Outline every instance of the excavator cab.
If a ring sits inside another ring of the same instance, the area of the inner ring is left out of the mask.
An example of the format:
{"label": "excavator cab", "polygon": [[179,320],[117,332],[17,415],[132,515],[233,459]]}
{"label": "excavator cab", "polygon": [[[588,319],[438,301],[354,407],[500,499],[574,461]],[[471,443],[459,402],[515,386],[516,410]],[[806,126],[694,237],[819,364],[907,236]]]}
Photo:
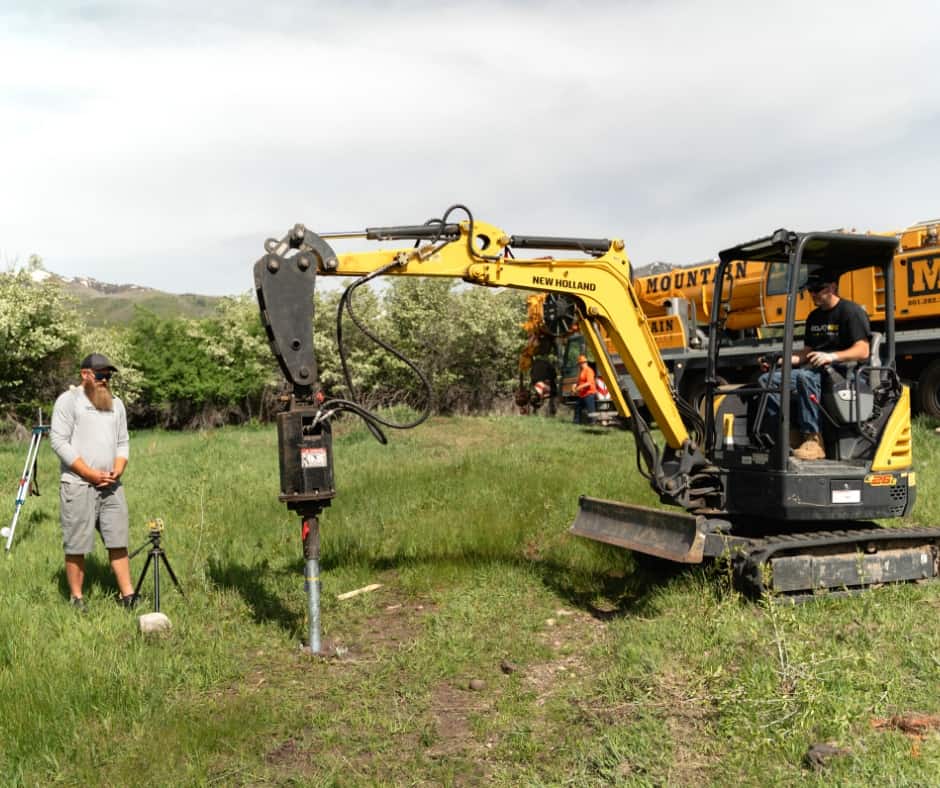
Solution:
{"label": "excavator cab", "polygon": [[[744,386],[719,385],[716,372],[723,347],[714,338],[720,335],[729,310],[717,308],[712,317],[707,383],[706,436],[708,451],[720,468],[728,511],[767,519],[768,510],[789,521],[879,518],[909,514],[914,502],[911,466],[908,394],[894,370],[893,256],[897,240],[891,237],[822,233],[799,234],[781,230],[770,236],[721,251],[714,292],[722,293],[730,264],[743,261],[785,266],[788,299],[779,355],[772,362],[780,371],[779,379],[763,374]],[[796,320],[796,306],[808,276],[824,271],[835,279],[851,270],[874,267],[884,283],[884,333],[871,338],[872,356],[866,363],[835,364],[824,368],[819,408],[827,459],[802,462],[791,454],[791,438],[794,410],[791,395],[792,355],[803,346]],[[880,474],[893,479],[891,484],[872,485],[871,476]],[[772,397],[779,401],[779,416],[771,418],[768,407]]]}

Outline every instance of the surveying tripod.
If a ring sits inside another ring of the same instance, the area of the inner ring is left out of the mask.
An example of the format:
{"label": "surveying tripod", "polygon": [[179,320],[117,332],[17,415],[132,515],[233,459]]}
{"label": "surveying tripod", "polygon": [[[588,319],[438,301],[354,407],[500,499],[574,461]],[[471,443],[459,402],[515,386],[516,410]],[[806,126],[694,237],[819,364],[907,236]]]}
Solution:
{"label": "surveying tripod", "polygon": [[164,529],[164,521],[160,518],[156,518],[148,522],[148,540],[129,555],[130,560],[150,545],[142,571],[133,592],[134,598],[138,598],[149,567],[153,566],[154,594],[154,612],[160,612],[160,565],[162,561],[173,583],[180,594],[184,596],[182,588],[171,566],[164,550],[161,546],[161,540]]}
{"label": "surveying tripod", "polygon": [[12,521],[9,527],[0,530],[0,535],[6,536],[6,551],[10,552],[17,524],[22,507],[30,493],[39,495],[38,485],[35,478],[38,453],[42,438],[49,432],[49,426],[42,423],[42,411],[39,410],[39,423],[33,428],[29,450],[17,493]]}

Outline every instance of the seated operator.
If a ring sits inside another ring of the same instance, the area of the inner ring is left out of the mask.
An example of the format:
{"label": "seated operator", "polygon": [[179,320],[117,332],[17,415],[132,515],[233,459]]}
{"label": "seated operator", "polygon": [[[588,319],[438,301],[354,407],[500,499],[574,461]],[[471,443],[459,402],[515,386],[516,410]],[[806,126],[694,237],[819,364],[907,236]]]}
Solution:
{"label": "seated operator", "polygon": [[[832,363],[863,362],[868,360],[870,351],[869,339],[870,329],[868,316],[860,306],[838,295],[838,275],[822,271],[810,276],[806,285],[815,306],[805,322],[804,348],[790,359],[792,364],[791,379],[792,423],[800,434],[800,444],[793,452],[793,456],[802,460],[825,459],[825,450],[820,433],[820,415],[819,410],[822,370]],[[770,394],[766,414],[772,419],[779,417],[779,394]],[[776,370],[765,372],[760,379],[762,385],[779,385],[781,372]]]}

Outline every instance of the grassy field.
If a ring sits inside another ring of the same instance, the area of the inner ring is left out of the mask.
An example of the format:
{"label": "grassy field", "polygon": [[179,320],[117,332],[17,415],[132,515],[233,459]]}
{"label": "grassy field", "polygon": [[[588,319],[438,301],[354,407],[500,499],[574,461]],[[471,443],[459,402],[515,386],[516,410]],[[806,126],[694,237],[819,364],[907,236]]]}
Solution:
{"label": "grassy field", "polygon": [[[323,516],[323,635],[340,647],[341,657],[314,661],[298,650],[306,632],[299,522],[277,502],[275,430],[259,426],[195,434],[135,433],[125,485],[132,513],[132,548],[144,542],[149,517],[166,520],[164,545],[186,593],[181,597],[163,574],[162,607],[175,624],[169,636],[146,640],[137,633],[135,614],[118,609],[103,547],[89,560],[87,617],[68,607],[58,531],[57,462],[45,444],[40,459],[41,496],[27,501],[12,554],[0,562],[0,785],[288,785],[467,784],[538,785],[937,785],[940,781],[940,733],[928,728],[917,737],[898,729],[901,715],[940,713],[940,585],[889,587],[856,598],[826,599],[796,608],[741,599],[720,571],[698,569],[664,581],[635,572],[629,555],[568,536],[579,493],[652,504],[654,500],[635,471],[632,441],[624,432],[598,432],[540,418],[441,418],[379,446],[360,428],[340,431],[335,446],[338,498]],[[914,522],[940,524],[940,493],[930,470],[940,461],[940,438],[924,423],[915,431],[920,491]],[[0,444],[0,478],[8,489],[9,515],[27,445]],[[844,751],[817,771],[803,764],[809,746],[828,742]],[[337,593],[380,582],[379,591],[339,602]],[[132,562],[136,579],[143,555]]]}

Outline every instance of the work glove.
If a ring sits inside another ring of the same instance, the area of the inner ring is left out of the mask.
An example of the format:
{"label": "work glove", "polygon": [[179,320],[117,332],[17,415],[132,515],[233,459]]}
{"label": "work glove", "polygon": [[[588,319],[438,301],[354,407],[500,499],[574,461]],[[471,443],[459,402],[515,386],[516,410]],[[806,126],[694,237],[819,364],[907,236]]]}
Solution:
{"label": "work glove", "polygon": [[822,367],[833,363],[836,359],[835,353],[817,351],[813,355],[811,361],[812,367]]}

